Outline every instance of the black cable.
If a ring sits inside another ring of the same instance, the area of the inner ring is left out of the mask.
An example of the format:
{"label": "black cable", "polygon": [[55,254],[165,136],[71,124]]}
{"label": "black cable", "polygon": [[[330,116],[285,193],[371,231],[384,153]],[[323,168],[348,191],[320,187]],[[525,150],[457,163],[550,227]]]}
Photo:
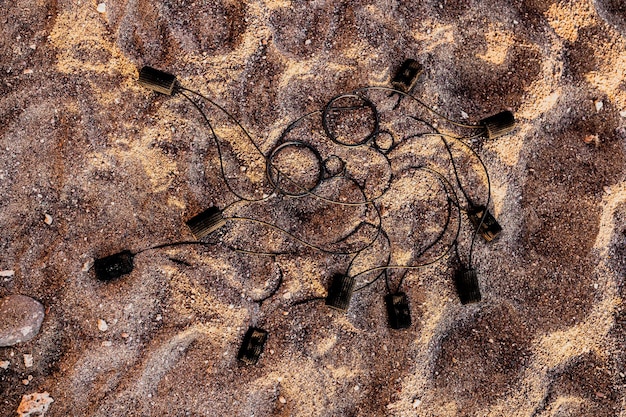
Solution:
{"label": "black cable", "polygon": [[[379,114],[374,103],[365,97],[352,93],[341,94],[334,97],[327,103],[322,114],[322,125],[327,136],[335,143],[342,146],[350,148],[365,145],[378,134],[380,121],[379,118]],[[332,132],[329,123],[328,117],[332,109],[333,110],[341,110],[367,108],[367,107],[372,111],[374,124],[372,131],[363,139],[354,143],[348,143],[340,141],[335,133]],[[356,98],[364,101],[364,106],[340,107],[332,107],[333,103],[344,98]]]}
{"label": "black cable", "polygon": [[[447,214],[446,219],[441,231],[438,236],[418,253],[415,258],[418,259],[422,256],[429,250],[441,241],[445,235],[449,227],[452,215],[452,199],[446,188],[447,184],[453,193],[454,191],[452,186],[449,182],[443,175],[436,171],[425,167],[416,168],[425,171],[435,175],[442,186],[446,197],[447,207]],[[395,293],[398,293],[404,281],[406,274],[403,274],[397,286]],[[456,234],[453,240],[453,244],[457,241],[460,231],[460,211],[459,213],[459,220]],[[458,205],[456,205],[457,209]]]}
{"label": "black cable", "polygon": [[[437,133],[425,133],[414,135],[408,138],[433,136],[441,139],[449,156],[457,184],[468,204],[468,209],[463,210],[469,212],[476,205],[467,194],[461,183],[450,147],[445,138],[448,138],[456,141],[467,148],[479,162],[486,176],[487,188],[487,200],[484,207],[489,207],[491,199],[491,184],[489,174],[483,160],[473,148],[458,137],[448,135],[438,131],[435,127],[422,119],[417,118],[413,116],[408,117],[425,124]],[[468,267],[471,268],[473,256],[473,251],[478,232],[483,223],[487,213],[485,211],[481,217],[479,223],[472,234],[468,258]],[[457,246],[455,250],[460,260]],[[479,135],[478,134],[468,138],[470,139]]]}
{"label": "black cable", "polygon": [[[222,150],[216,133],[212,125],[207,116],[199,105],[181,90],[181,94],[198,110],[211,132],[211,134],[214,139],[220,163],[221,174],[225,184],[230,192],[242,201],[253,202],[264,201],[270,198],[273,193],[274,193],[275,189],[268,193],[266,193],[267,197],[257,198],[247,198],[237,192],[230,184],[225,172]],[[231,114],[226,112],[227,116]],[[187,89],[180,87],[184,90],[188,90]],[[257,146],[252,142],[255,147]],[[214,103],[208,99],[211,103]]]}
{"label": "black cable", "polygon": [[[417,265],[388,265],[371,268],[360,272],[351,278],[356,278],[361,275],[376,271],[386,271],[394,269],[417,270],[435,263],[444,258],[456,244],[460,233],[460,227],[461,221],[460,210],[457,210],[458,214],[458,225],[455,237],[448,249],[439,256],[428,262]],[[450,190],[453,195],[455,200],[459,200],[454,189],[449,182],[444,176],[436,171],[426,167],[415,167],[418,169],[426,170],[438,176],[451,187]],[[373,283],[373,281],[355,290],[354,292],[360,291]],[[446,194],[449,200],[450,196],[446,190]],[[402,283],[402,281],[398,287],[398,291]],[[423,255],[424,251],[419,256]]]}
{"label": "black cable", "polygon": [[480,129],[485,130],[484,126],[480,125],[470,125],[454,121],[435,110],[422,101],[416,97],[406,92],[389,87],[379,86],[366,86],[368,87],[363,87],[356,90],[355,89],[353,93],[364,91],[376,90],[385,91],[392,93],[397,94],[403,97],[407,97],[414,101],[423,107],[430,112],[434,114],[440,118],[456,126],[469,129]]}

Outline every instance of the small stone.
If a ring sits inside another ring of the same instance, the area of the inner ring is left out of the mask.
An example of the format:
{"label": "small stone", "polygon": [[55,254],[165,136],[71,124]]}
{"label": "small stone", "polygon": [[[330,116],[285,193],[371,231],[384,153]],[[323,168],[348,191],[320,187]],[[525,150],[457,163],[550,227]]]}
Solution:
{"label": "small stone", "polygon": [[53,219],[52,216],[46,213],[44,216],[44,221],[47,225],[51,225],[53,223]]}
{"label": "small stone", "polygon": [[306,44],[307,46],[311,44],[312,40],[311,42],[311,39],[307,39],[305,42],[305,46]]}
{"label": "small stone", "polygon": [[0,368],[4,369],[4,370],[8,369],[8,368],[10,364],[10,362],[8,361],[0,361]]}
{"label": "small stone", "polygon": [[583,139],[586,144],[593,144],[596,148],[599,147],[600,143],[600,140],[598,135],[593,135],[589,134],[591,135],[586,135],[584,139]]}
{"label": "small stone", "polygon": [[103,332],[107,331],[108,329],[108,325],[105,320],[101,319],[98,319],[97,324],[98,329]]}
{"label": "small stone", "polygon": [[29,385],[30,381],[27,379],[23,379],[25,380],[22,380],[23,385]]}
{"label": "small stone", "polygon": [[462,111],[461,112],[461,117],[464,119],[468,119],[469,117],[469,116],[466,112]]}
{"label": "small stone", "polygon": [[54,400],[50,397],[48,392],[41,393],[36,393],[23,396],[20,404],[18,407],[17,412],[19,417],[29,417],[33,416],[44,417],[45,413],[47,412],[50,405]]}
{"label": "small stone", "polygon": [[597,113],[598,112],[600,112],[602,110],[603,106],[603,102],[601,101],[596,101],[594,102]]}
{"label": "small stone", "polygon": [[22,295],[11,295],[0,299],[0,330],[0,347],[5,347],[28,341],[35,337],[39,331],[45,315],[43,305],[37,301],[29,297]]}
{"label": "small stone", "polygon": [[31,354],[25,354],[23,355],[24,363],[25,367],[32,367],[34,363],[33,355]]}
{"label": "small stone", "polygon": [[13,270],[3,270],[1,271],[0,272],[0,277],[11,277],[15,275],[15,271]]}
{"label": "small stone", "polygon": [[599,287],[600,286],[596,283],[593,284],[594,289],[598,289]]}
{"label": "small stone", "polygon": [[31,69],[25,69],[23,72],[24,76],[25,75],[33,74],[34,71]]}
{"label": "small stone", "polygon": [[419,399],[418,399],[414,400],[414,401],[412,405],[414,409],[418,408],[421,404],[423,402]]}
{"label": "small stone", "polygon": [[611,195],[612,192],[610,187],[608,186],[603,186],[603,190],[606,194]]}
{"label": "small stone", "polygon": [[620,111],[619,113],[621,117],[626,118],[626,111]]}
{"label": "small stone", "polygon": [[130,336],[129,333],[123,332],[122,334],[121,332],[121,337],[125,339],[129,337]]}
{"label": "small stone", "polygon": [[287,401],[286,400],[283,396],[280,396],[279,399],[280,403],[285,404],[286,404]]}
{"label": "small stone", "polygon": [[105,13],[106,11],[106,4],[104,3],[99,3],[97,6],[97,11],[100,13]]}
{"label": "small stone", "polygon": [[87,272],[93,267],[94,263],[95,262],[93,258],[88,259],[83,265],[82,269],[82,272]]}
{"label": "small stone", "polygon": [[36,46],[37,48],[36,44],[30,44],[29,47],[30,49],[35,50],[36,50]]}
{"label": "small stone", "polygon": [[104,341],[100,344],[104,347],[110,347],[112,346],[112,342],[107,340],[108,341]]}

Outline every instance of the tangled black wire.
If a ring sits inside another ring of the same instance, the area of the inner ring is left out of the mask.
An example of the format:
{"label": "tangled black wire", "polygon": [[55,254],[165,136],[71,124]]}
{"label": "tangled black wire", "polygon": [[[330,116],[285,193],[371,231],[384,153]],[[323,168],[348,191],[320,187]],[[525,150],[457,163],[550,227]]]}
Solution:
{"label": "tangled black wire", "polygon": [[[201,93],[180,85],[173,75],[145,66],[140,72],[139,83],[155,91],[169,95],[179,94],[197,110],[214,143],[218,158],[220,175],[227,189],[237,199],[221,208],[211,207],[186,222],[196,239],[157,245],[134,252],[126,250],[94,261],[96,276],[104,281],[114,279],[133,271],[133,257],[146,251],[190,245],[216,246],[221,244],[233,251],[252,256],[292,256],[307,250],[340,257],[348,257],[345,269],[336,273],[326,295],[292,301],[293,306],[324,299],[330,307],[345,311],[353,294],[364,290],[384,278],[390,327],[403,328],[410,326],[410,312],[406,295],[402,290],[408,272],[425,268],[449,257],[456,266],[455,283],[462,304],[481,300],[477,277],[472,263],[476,239],[480,233],[488,242],[500,232],[500,227],[488,210],[491,200],[491,184],[486,166],[469,142],[481,136],[496,137],[509,132],[513,125],[512,113],[504,112],[471,125],[452,120],[409,93],[415,82],[415,72],[403,70],[391,81],[394,87],[370,86],[335,96],[321,109],[305,114],[285,127],[269,151],[264,152],[241,123],[219,103]],[[407,177],[414,186],[416,177],[429,183],[427,194],[437,199],[442,211],[427,207],[442,223],[429,225],[436,231],[428,234],[422,230],[422,247],[413,251],[411,263],[393,263],[394,244],[384,224],[388,210],[385,200],[390,190]],[[283,199],[307,199],[308,204],[318,203],[352,210],[357,219],[351,223],[351,228],[335,240],[320,243],[320,237],[304,236],[263,218],[235,214],[243,208]],[[215,110],[226,117],[249,143],[265,170],[261,194],[239,189],[228,175],[224,146],[226,141],[208,114],[208,110]],[[259,250],[226,243],[228,234],[237,229],[227,228],[214,233],[228,223],[243,223],[281,234],[292,243],[288,250]],[[257,319],[244,338],[238,358],[246,363],[256,363],[268,334]],[[483,183],[469,187],[462,177],[457,152],[479,164]],[[434,139],[441,144],[430,160],[419,161],[419,154],[398,151],[404,146],[429,144]],[[252,299],[259,307],[278,292],[283,282],[283,272],[278,263],[278,277],[262,296]],[[473,226],[466,255],[461,254],[463,211]],[[416,104],[423,114],[416,112],[389,120],[384,108],[394,113]],[[457,136],[438,130],[441,122],[471,133]],[[373,160],[384,173],[378,177],[367,172]],[[350,163],[349,158],[361,151],[361,163]],[[401,275],[395,284],[391,276],[394,270]],[[397,102],[391,107],[390,96],[397,96]],[[343,190],[352,190],[350,198],[344,193],[336,193]],[[208,236],[218,236],[215,241],[206,241]]]}

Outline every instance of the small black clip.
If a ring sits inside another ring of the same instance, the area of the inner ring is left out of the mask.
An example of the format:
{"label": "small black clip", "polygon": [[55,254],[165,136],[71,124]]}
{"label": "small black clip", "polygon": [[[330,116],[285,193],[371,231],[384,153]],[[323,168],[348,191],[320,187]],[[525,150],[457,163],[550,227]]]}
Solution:
{"label": "small black clip", "polygon": [[254,327],[249,327],[245,335],[237,356],[238,360],[243,362],[248,365],[253,365],[257,363],[262,353],[268,336],[268,332],[262,329]]}
{"label": "small black clip", "polygon": [[405,93],[409,93],[414,87],[419,77],[423,71],[423,66],[413,59],[407,59],[400,67],[391,81],[393,87]]}
{"label": "small black clip", "polygon": [[404,292],[399,292],[395,294],[389,294],[385,296],[388,315],[388,321],[391,328],[396,329],[404,329],[410,327],[411,323],[410,308],[409,308],[407,296]]}
{"label": "small black clip", "polygon": [[515,125],[515,121],[514,114],[509,111],[503,111],[494,115],[493,115],[481,120],[480,123],[486,130],[486,137],[489,139],[494,139],[509,133],[514,129]]}
{"label": "small black clip", "polygon": [[121,277],[122,275],[129,274],[134,269],[133,262],[134,254],[127,250],[102,258],[94,260],[94,269],[97,280],[108,281]]}
{"label": "small black clip", "polygon": [[341,311],[345,311],[348,309],[355,283],[354,278],[344,275],[336,274],[333,279],[329,288],[325,303],[328,306]]}
{"label": "small black clip", "polygon": [[481,301],[481,295],[476,271],[473,269],[468,269],[462,268],[455,273],[454,280],[458,295],[462,304],[475,303]]}
{"label": "small black clip", "polygon": [[[502,228],[492,214],[483,206],[478,206],[470,209],[468,212],[468,216],[475,229],[476,229],[487,242],[494,240],[501,232]],[[481,220],[484,214],[484,218],[481,224]]]}
{"label": "small black clip", "polygon": [[140,70],[138,82],[144,87],[153,90],[153,91],[167,95],[172,95],[175,89],[177,83],[175,75],[147,66],[145,66]]}
{"label": "small black clip", "polygon": [[186,223],[197,240],[201,239],[223,226],[226,222],[221,211],[216,207],[212,207],[195,216],[186,222]]}

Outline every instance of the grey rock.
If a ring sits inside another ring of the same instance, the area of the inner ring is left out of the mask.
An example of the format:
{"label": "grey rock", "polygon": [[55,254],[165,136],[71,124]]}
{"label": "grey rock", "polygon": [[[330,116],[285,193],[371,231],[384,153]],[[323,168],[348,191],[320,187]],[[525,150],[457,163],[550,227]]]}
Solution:
{"label": "grey rock", "polygon": [[11,295],[0,299],[0,347],[5,347],[28,341],[35,337],[39,332],[44,316],[44,308],[42,304],[35,300],[27,296],[21,295]]}

